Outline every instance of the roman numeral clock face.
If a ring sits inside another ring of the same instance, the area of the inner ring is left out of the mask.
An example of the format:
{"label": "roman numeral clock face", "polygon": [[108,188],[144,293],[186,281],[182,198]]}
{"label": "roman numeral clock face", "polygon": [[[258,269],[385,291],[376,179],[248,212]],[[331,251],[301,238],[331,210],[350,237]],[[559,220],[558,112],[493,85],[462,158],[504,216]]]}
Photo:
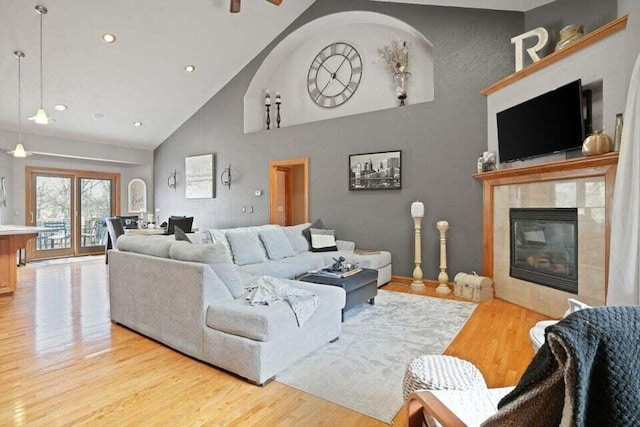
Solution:
{"label": "roman numeral clock face", "polygon": [[308,92],[312,100],[318,105],[325,108],[333,108],[343,104],[353,96],[359,85],[362,75],[362,60],[356,49],[349,44],[338,42],[325,47],[314,59],[310,67],[307,80]]}

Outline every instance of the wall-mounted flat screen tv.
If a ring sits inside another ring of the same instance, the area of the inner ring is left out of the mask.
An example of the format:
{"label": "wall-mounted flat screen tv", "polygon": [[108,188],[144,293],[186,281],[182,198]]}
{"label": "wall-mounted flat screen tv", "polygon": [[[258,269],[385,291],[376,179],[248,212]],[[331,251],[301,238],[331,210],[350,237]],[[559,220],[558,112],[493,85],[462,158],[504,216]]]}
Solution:
{"label": "wall-mounted flat screen tv", "polygon": [[568,150],[580,147],[584,139],[584,125],[582,105],[582,94],[581,79],[570,83],[498,113],[497,118],[499,154],[500,162],[510,162]]}

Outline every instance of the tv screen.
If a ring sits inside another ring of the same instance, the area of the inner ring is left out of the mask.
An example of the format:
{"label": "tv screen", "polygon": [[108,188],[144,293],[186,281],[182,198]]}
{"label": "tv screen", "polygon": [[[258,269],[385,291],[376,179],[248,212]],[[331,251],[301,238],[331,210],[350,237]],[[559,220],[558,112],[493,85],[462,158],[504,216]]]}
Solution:
{"label": "tv screen", "polygon": [[582,95],[581,80],[577,80],[566,85],[498,113],[497,118],[499,154],[500,162],[509,162],[572,149],[580,147],[584,139],[584,124],[582,108]]}

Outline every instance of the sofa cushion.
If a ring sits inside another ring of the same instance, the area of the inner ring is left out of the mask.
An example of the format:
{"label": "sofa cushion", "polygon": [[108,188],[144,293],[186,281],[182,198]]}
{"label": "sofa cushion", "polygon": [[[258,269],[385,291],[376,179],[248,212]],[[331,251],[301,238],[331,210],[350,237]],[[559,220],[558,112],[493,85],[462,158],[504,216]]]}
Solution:
{"label": "sofa cushion", "polygon": [[232,252],[234,261],[238,265],[243,265],[259,263],[267,261],[266,253],[259,237],[258,231],[247,231],[231,230],[226,233]]}
{"label": "sofa cushion", "polygon": [[311,228],[320,229],[327,229],[327,228],[324,224],[321,219],[316,219],[309,227],[302,230],[302,234],[308,242],[310,248],[312,244],[311,235]]}
{"label": "sofa cushion", "polygon": [[177,242],[173,239],[166,236],[161,236],[121,235],[117,240],[116,246],[118,250],[125,252],[134,252],[157,257],[166,258],[170,258],[170,247]]}
{"label": "sofa cushion", "polygon": [[207,308],[206,322],[207,326],[219,331],[248,338],[253,340],[267,342],[280,336],[292,334],[298,327],[295,315],[288,303],[284,302],[268,305],[261,305],[251,306],[245,297],[237,300],[211,305]]}
{"label": "sofa cushion", "polygon": [[273,260],[296,256],[294,250],[281,227],[276,229],[266,230],[259,231],[259,236],[267,252],[268,257]]}
{"label": "sofa cushion", "polygon": [[311,252],[320,252],[337,251],[336,241],[334,234],[334,230],[324,229],[317,229],[312,227],[310,228],[311,242]]}
{"label": "sofa cushion", "polygon": [[170,257],[177,260],[195,262],[208,264],[211,268],[225,285],[234,298],[238,298],[245,293],[241,278],[226,249],[221,243],[211,244],[194,245],[187,242],[177,242],[170,248]]}
{"label": "sofa cushion", "polygon": [[[285,262],[288,259],[283,259],[281,260],[270,260],[260,263],[243,265],[238,267],[240,271],[248,273],[254,276],[269,276],[273,277],[291,279],[296,277],[296,273],[298,269],[296,266]],[[298,257],[293,258],[287,258],[293,260]]]}
{"label": "sofa cushion", "polygon": [[302,231],[310,227],[311,223],[305,223],[297,225],[284,227],[282,228],[291,245],[296,253],[308,252],[310,248],[309,242],[302,233]]}
{"label": "sofa cushion", "polygon": [[[207,310],[206,321],[207,326],[216,330],[244,337],[258,341],[268,341],[289,335],[299,330],[295,315],[288,303],[284,302],[269,306],[265,305],[251,306],[245,297],[237,300],[217,303],[210,305]],[[320,303],[312,318],[318,318],[322,321],[329,322],[331,318],[339,314],[336,312],[345,306],[345,293],[343,289],[336,287],[296,281],[287,281],[293,286],[311,291],[320,298]]]}
{"label": "sofa cushion", "polygon": [[228,252],[231,257],[232,255],[231,248],[227,239],[226,234],[230,229],[212,229],[209,230],[213,243],[220,243],[224,245]]}

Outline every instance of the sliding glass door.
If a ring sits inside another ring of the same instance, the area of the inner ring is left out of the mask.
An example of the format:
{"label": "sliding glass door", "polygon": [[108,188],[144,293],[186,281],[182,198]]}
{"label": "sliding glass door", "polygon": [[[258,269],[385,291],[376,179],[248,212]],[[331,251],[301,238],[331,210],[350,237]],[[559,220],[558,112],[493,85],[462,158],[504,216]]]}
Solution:
{"label": "sliding glass door", "polygon": [[48,229],[41,232],[29,249],[28,259],[37,259],[88,254],[104,253],[104,243],[106,236],[106,228],[105,217],[119,215],[119,188],[120,178],[118,174],[71,170],[27,168],[27,180],[30,184],[27,189],[27,224]]}
{"label": "sliding glass door", "polygon": [[73,255],[72,240],[72,221],[73,189],[74,181],[73,176],[61,174],[39,174],[33,176],[34,209],[28,212],[37,227],[42,227],[47,230],[40,233],[36,240],[36,253],[33,258],[57,257]]}
{"label": "sliding glass door", "polygon": [[85,178],[78,178],[78,191],[79,201],[78,212],[80,233],[77,234],[77,253],[93,253],[103,251],[106,235],[106,223],[103,218],[114,216],[115,212],[113,200],[113,181],[109,179]]}

